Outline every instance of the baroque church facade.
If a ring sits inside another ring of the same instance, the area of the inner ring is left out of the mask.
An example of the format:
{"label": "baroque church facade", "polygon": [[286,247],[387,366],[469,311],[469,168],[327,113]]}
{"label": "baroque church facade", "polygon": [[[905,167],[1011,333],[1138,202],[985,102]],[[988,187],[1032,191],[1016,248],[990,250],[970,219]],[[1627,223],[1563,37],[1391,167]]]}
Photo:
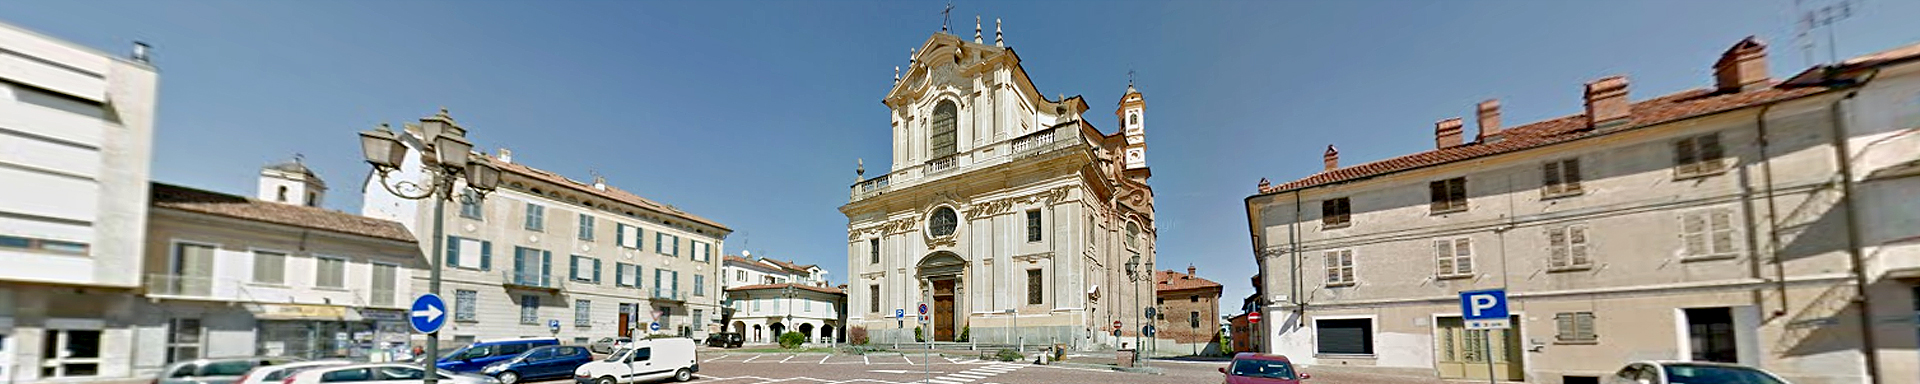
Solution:
{"label": "baroque church facade", "polygon": [[[1144,323],[1140,311],[1152,298],[1151,264],[1155,258],[1155,218],[1146,157],[1143,96],[1129,83],[1115,112],[1121,127],[1115,134],[1104,133],[1085,118],[1089,106],[1080,95],[1048,99],[1033,85],[1014,50],[1006,46],[997,30],[992,43],[983,42],[977,25],[973,40],[937,32],[911,53],[909,62],[882,101],[890,110],[892,152],[890,172],[868,179],[863,166],[846,205],[839,208],[848,217],[848,325],[865,329],[874,343],[914,342],[917,334],[934,341],[969,341],[996,344],[1062,344],[1078,349],[1113,348],[1132,342]],[[1127,262],[1136,261],[1135,274],[1128,273]],[[923,303],[927,307],[924,321],[917,316]]]}

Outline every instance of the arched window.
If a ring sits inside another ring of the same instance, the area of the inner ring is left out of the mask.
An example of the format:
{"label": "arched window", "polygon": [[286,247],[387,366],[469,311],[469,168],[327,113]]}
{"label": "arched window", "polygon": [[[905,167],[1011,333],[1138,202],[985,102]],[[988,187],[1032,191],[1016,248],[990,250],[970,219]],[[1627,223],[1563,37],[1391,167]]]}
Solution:
{"label": "arched window", "polygon": [[1127,234],[1125,241],[1128,248],[1135,248],[1138,246],[1140,233],[1140,228],[1136,223],[1129,221],[1126,228]]}
{"label": "arched window", "polygon": [[957,224],[957,216],[954,210],[948,207],[940,207],[934,211],[928,220],[928,231],[931,236],[936,237],[950,236],[955,232]]}
{"label": "arched window", "polygon": [[287,198],[288,188],[285,186],[279,186],[277,189],[277,202],[287,202]]}
{"label": "arched window", "polygon": [[1130,114],[1128,126],[1137,126],[1139,123],[1139,116],[1136,112],[1135,114]]}
{"label": "arched window", "polygon": [[956,132],[957,118],[957,107],[955,103],[949,100],[938,103],[934,110],[929,137],[930,158],[938,158],[956,153],[957,136]]}

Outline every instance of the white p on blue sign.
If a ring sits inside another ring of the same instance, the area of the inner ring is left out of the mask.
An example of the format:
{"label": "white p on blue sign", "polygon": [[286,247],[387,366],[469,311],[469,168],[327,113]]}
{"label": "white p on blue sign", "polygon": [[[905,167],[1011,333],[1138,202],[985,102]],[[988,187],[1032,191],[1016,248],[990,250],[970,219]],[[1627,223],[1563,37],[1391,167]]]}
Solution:
{"label": "white p on blue sign", "polygon": [[1469,291],[1460,292],[1461,308],[1466,328],[1471,329],[1505,329],[1510,327],[1510,323],[1505,292],[1501,289]]}

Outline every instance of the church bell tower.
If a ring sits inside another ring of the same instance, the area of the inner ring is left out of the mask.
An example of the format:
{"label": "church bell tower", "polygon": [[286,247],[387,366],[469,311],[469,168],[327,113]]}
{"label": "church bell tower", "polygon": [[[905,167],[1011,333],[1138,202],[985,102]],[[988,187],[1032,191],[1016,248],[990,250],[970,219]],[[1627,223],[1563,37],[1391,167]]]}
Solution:
{"label": "church bell tower", "polygon": [[1119,118],[1126,142],[1123,153],[1125,169],[1132,170],[1146,168],[1146,146],[1144,131],[1144,100],[1142,94],[1135,88],[1130,80],[1127,89],[1120,102],[1116,113]]}

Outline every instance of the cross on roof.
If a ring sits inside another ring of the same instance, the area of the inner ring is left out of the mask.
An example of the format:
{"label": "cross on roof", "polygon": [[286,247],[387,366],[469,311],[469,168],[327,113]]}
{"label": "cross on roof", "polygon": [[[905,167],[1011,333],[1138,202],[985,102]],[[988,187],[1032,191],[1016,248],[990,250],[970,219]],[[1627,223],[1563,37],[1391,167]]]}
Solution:
{"label": "cross on roof", "polygon": [[941,13],[943,14],[943,20],[942,31],[944,32],[949,31],[950,19],[950,14],[952,9],[954,8],[950,0]]}

